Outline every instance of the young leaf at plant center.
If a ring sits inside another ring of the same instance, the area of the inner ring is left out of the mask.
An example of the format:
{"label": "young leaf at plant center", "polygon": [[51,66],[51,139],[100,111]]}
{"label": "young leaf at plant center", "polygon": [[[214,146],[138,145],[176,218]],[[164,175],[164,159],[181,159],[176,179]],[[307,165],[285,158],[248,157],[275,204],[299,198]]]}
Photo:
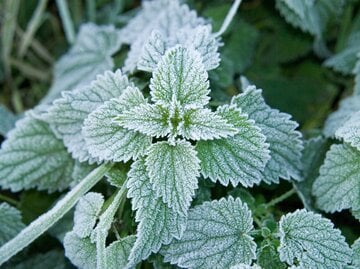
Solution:
{"label": "young leaf at plant center", "polygon": [[74,215],[74,224],[73,231],[78,237],[83,238],[90,236],[93,229],[99,216],[100,212],[104,202],[104,199],[102,195],[98,193],[92,192],[88,193],[80,199],[76,207]]}
{"label": "young leaf at plant center", "polygon": [[299,125],[295,122],[290,120],[291,116],[287,114],[279,112],[278,110],[270,108],[265,102],[262,96],[262,91],[253,86],[250,86],[245,89],[244,93],[237,95],[232,99],[232,103],[242,109],[242,111],[248,114],[250,119],[254,120],[256,126],[260,127],[261,131],[266,137],[266,142],[270,144],[270,152],[271,158],[262,173],[262,180],[269,184],[274,183],[279,183],[279,177],[289,180],[291,178],[296,180],[300,180],[301,160],[301,152],[303,148],[303,144],[301,138],[301,133],[295,130]]}
{"label": "young leaf at plant center", "polygon": [[20,232],[25,226],[22,222],[21,217],[21,213],[15,208],[11,206],[6,203],[1,203],[0,206],[0,246],[7,242],[8,241]]}
{"label": "young leaf at plant center", "polygon": [[113,98],[120,96],[128,86],[132,86],[127,77],[118,70],[115,72],[106,72],[102,75],[97,76],[97,79],[88,86],[83,87],[71,92],[64,92],[61,98],[54,101],[54,104],[49,110],[45,117],[56,134],[64,140],[64,144],[72,154],[72,156],[81,162],[88,161],[92,163],[98,160],[90,156],[84,139],[81,132],[84,122],[88,115],[105,102]]}
{"label": "young leaf at plant center", "polygon": [[241,263],[242,264],[238,264],[234,266],[231,266],[230,269],[261,269],[261,267],[255,264],[253,265],[249,265]]}
{"label": "young leaf at plant center", "polygon": [[172,103],[173,99],[179,102],[181,106],[194,108],[201,107],[207,104],[209,100],[208,94],[209,92],[209,87],[208,76],[199,54],[193,50],[187,49],[181,46],[176,46],[166,52],[165,56],[162,58],[153,74],[150,85],[152,100],[159,104],[163,104],[166,105]]}
{"label": "young leaf at plant center", "polygon": [[107,161],[118,162],[123,161],[125,162],[132,158],[135,159],[144,154],[146,149],[151,145],[151,138],[148,136],[141,133],[123,128],[114,119],[131,106],[140,107],[146,102],[140,91],[136,88],[128,87],[120,97],[112,99],[100,106],[88,116],[84,122],[82,132],[88,151],[93,158],[103,161]]}
{"label": "young leaf at plant center", "polygon": [[68,187],[72,181],[71,175],[73,170],[74,163],[63,144],[61,140],[57,139],[46,122],[37,119],[30,112],[26,114],[25,118],[18,121],[15,128],[8,134],[8,138],[2,145],[0,152],[0,186],[5,189],[9,188],[13,191],[17,191],[36,187],[39,190],[47,190],[51,192],[58,190],[62,190]]}
{"label": "young leaf at plant center", "polygon": [[351,208],[356,209],[360,208],[360,184],[359,180],[360,172],[360,151],[346,144],[342,144],[340,145],[332,145],[326,156],[324,163],[320,169],[320,176],[315,180],[312,190],[317,199],[317,205],[319,208],[331,213],[345,209]]}
{"label": "young leaf at plant center", "polygon": [[358,111],[360,111],[360,96],[356,95],[354,95],[345,99],[340,102],[339,109],[331,114],[329,116],[326,120],[324,127],[323,132],[326,137],[334,137],[337,130],[338,129],[349,120],[352,115]]}
{"label": "young leaf at plant center", "polygon": [[151,146],[148,151],[148,155],[145,160],[148,173],[152,187],[157,197],[161,197],[168,206],[183,216],[186,216],[189,207],[198,185],[197,177],[199,176],[200,162],[193,146],[188,141],[180,140],[173,145],[167,142],[159,142]]}
{"label": "young leaf at plant center", "polygon": [[258,250],[257,259],[258,264],[260,265],[262,269],[274,269],[272,268],[281,269],[286,269],[287,267],[285,264],[280,261],[280,258],[275,246],[272,244],[267,244],[263,246]]}
{"label": "young leaf at plant center", "polygon": [[136,241],[129,257],[129,267],[134,266],[142,260],[147,258],[153,252],[157,252],[160,248],[162,244],[169,244],[173,238],[180,238],[186,226],[186,217],[184,217],[164,203],[161,197],[157,197],[155,192],[153,191],[148,174],[146,170],[145,160],[141,158],[132,164],[129,174],[129,180],[127,184],[128,190],[127,196],[132,199],[132,208],[136,213],[135,221],[139,222],[137,229]]}
{"label": "young leaf at plant center", "polygon": [[233,186],[237,186],[240,182],[244,186],[248,187],[259,183],[261,179],[261,172],[264,168],[269,158],[268,144],[264,143],[266,138],[255,125],[253,121],[247,119],[246,115],[242,114],[240,110],[234,106],[229,106],[225,105],[217,108],[216,113],[232,124],[238,129],[239,133],[233,137],[206,141],[200,141],[196,144],[196,148],[201,164],[201,172],[204,177],[208,177],[214,182],[218,181],[226,187],[230,181]]}
{"label": "young leaf at plant center", "polygon": [[169,246],[165,246],[162,251],[166,260],[181,267],[202,269],[203,268],[229,268],[234,265],[241,263],[250,264],[255,257],[256,244],[248,233],[253,229],[251,213],[247,206],[238,199],[234,199],[230,197],[227,199],[223,198],[217,201],[207,202],[190,210],[186,229],[181,239],[172,241]]}
{"label": "young leaf at plant center", "polygon": [[80,29],[75,43],[68,53],[63,56],[55,65],[54,76],[54,81],[47,95],[42,101],[42,103],[50,103],[59,96],[62,91],[68,91],[85,86],[95,79],[97,75],[113,68],[114,64],[111,56],[120,48],[121,44],[119,33],[112,25],[106,26],[98,26],[91,23],[82,25]]}
{"label": "young leaf at plant center", "polygon": [[65,255],[73,264],[79,268],[88,269],[96,269],[96,244],[92,243],[89,237],[83,238],[78,237],[74,232],[70,232],[65,235],[64,242]]}
{"label": "young leaf at plant center", "polygon": [[301,269],[314,268],[325,269],[329,268],[340,269],[350,262],[352,253],[344,238],[339,230],[334,228],[330,220],[324,218],[317,214],[303,210],[296,211],[282,216],[279,224],[280,242],[280,246],[278,250],[280,254],[280,259],[292,266],[297,258]]}
{"label": "young leaf at plant center", "polygon": [[342,139],[347,143],[356,148],[360,151],[360,109],[359,111],[355,113],[335,132],[335,136],[340,139]]}

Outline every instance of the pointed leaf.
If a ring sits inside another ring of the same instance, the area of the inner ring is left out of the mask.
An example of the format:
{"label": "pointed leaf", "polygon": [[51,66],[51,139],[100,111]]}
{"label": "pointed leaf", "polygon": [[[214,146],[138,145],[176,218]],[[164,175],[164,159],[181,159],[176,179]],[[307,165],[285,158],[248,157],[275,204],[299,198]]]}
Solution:
{"label": "pointed leaf", "polygon": [[177,46],[172,49],[168,50],[165,55],[159,63],[153,74],[153,77],[150,84],[151,94],[153,101],[164,104],[170,104],[174,98],[182,105],[188,105],[196,107],[201,107],[209,102],[208,92],[209,94],[209,85],[207,73],[201,60],[201,56],[196,52],[180,46]]}
{"label": "pointed leaf", "polygon": [[332,145],[326,156],[324,163],[320,169],[320,176],[315,181],[313,187],[313,193],[317,198],[317,206],[327,212],[332,212],[339,211],[350,208],[356,209],[360,208],[360,184],[359,180],[360,174],[360,151],[348,145],[344,144],[345,145]]}
{"label": "pointed leaf", "polygon": [[247,116],[241,113],[241,111],[234,106],[220,106],[216,113],[232,124],[238,129],[239,133],[233,137],[208,141],[199,141],[195,147],[198,152],[198,156],[201,162],[201,172],[204,177],[208,177],[214,182],[218,181],[226,187],[230,181],[233,186],[237,186],[240,183],[245,186],[252,186],[259,183],[261,179],[261,172],[264,168],[269,158],[268,144],[265,143],[265,137],[255,125],[253,121],[247,119]]}
{"label": "pointed leaf", "polygon": [[193,146],[188,141],[176,141],[174,145],[172,145],[167,142],[159,142],[151,146],[148,151],[148,155],[146,159],[146,165],[152,187],[158,197],[162,197],[163,201],[171,208],[173,208],[175,212],[179,212],[182,216],[186,216],[189,207],[198,185],[197,177],[199,176],[200,164]]}
{"label": "pointed leaf", "polygon": [[[144,154],[146,149],[151,145],[151,138],[138,132],[128,130],[120,126],[113,120],[132,104],[136,106],[145,103],[145,100],[137,88],[128,87],[125,92],[120,98],[112,99],[106,102],[89,115],[85,121],[82,132],[88,151],[92,157],[102,161],[107,161],[118,162],[123,161],[125,162],[131,159],[135,159]],[[141,97],[140,99],[135,99]]]}
{"label": "pointed leaf", "polygon": [[303,209],[288,214],[282,217],[279,224],[280,242],[280,246],[278,250],[280,254],[280,259],[286,262],[290,265],[293,265],[296,259],[299,263],[301,269],[313,268],[324,269],[332,268],[336,269],[340,269],[350,262],[352,253],[344,238],[341,234],[340,230],[334,228],[334,225],[327,219],[318,214],[314,214]]}
{"label": "pointed leaf", "polygon": [[22,222],[21,215],[20,211],[6,203],[1,203],[0,206],[0,246],[2,245],[17,235],[25,226]]}
{"label": "pointed leaf", "polygon": [[90,235],[95,225],[100,213],[102,206],[104,202],[104,197],[98,193],[90,192],[81,198],[78,203],[75,210],[74,217],[74,225],[73,230],[79,238],[84,238]]}
{"label": "pointed leaf", "polygon": [[335,136],[342,139],[347,143],[348,143],[352,146],[357,148],[360,152],[360,111],[359,111],[355,113],[335,132]]}
{"label": "pointed leaf", "polygon": [[245,90],[245,92],[233,98],[232,103],[235,104],[242,109],[242,111],[248,114],[250,119],[254,120],[256,125],[261,128],[262,132],[266,137],[266,142],[270,144],[270,152],[271,158],[267,164],[264,171],[262,172],[264,181],[269,184],[279,182],[279,177],[286,179],[292,178],[296,180],[300,180],[301,160],[301,152],[303,148],[303,144],[301,138],[301,133],[295,130],[298,126],[298,124],[290,119],[292,117],[286,113],[282,113],[275,109],[270,108],[265,102],[262,96],[262,91],[257,89],[252,85]]}
{"label": "pointed leaf", "polygon": [[132,85],[131,84],[126,76],[122,74],[120,70],[115,71],[117,72],[107,72],[103,75],[98,76],[96,80],[92,82],[90,86],[83,87],[71,92],[65,92],[62,94],[62,98],[56,100],[46,116],[46,120],[50,123],[50,125],[64,141],[65,145],[72,154],[73,158],[77,159],[82,162],[87,161],[93,162],[98,161],[90,156],[83,137],[81,133],[84,121],[88,116],[92,112],[106,101],[116,97],[119,97],[127,87]]}
{"label": "pointed leaf", "polygon": [[180,240],[175,240],[168,246],[164,248],[165,261],[168,261],[181,267],[202,269],[213,268],[228,268],[239,263],[250,264],[255,257],[256,245],[252,237],[248,234],[253,228],[251,213],[247,206],[238,199],[234,199],[230,196],[227,200],[223,198],[218,201],[207,202],[190,210],[187,227],[183,235]]}
{"label": "pointed leaf", "polygon": [[73,264],[79,268],[88,269],[96,269],[96,244],[92,243],[89,237],[83,238],[78,237],[74,232],[70,232],[65,235],[64,241],[64,247],[66,256]]}
{"label": "pointed leaf", "polygon": [[149,136],[158,137],[163,137],[169,134],[171,130],[170,129],[169,120],[170,114],[168,107],[160,105],[154,104],[142,104],[122,113],[115,118],[114,122],[130,130],[137,131]]}
{"label": "pointed leaf", "polygon": [[348,120],[350,119],[350,118],[355,112],[360,111],[360,96],[355,95],[345,99],[340,102],[339,109],[331,114],[330,114],[325,123],[324,127],[323,132],[326,137],[334,137],[337,130],[339,128]]}
{"label": "pointed leaf", "polygon": [[191,109],[184,112],[184,122],[182,127],[179,133],[187,139],[198,140],[209,140],[230,137],[228,136],[233,136],[240,131],[233,125],[227,122],[227,120],[223,118],[219,115],[215,113],[208,109]]}
{"label": "pointed leaf", "polygon": [[64,55],[60,59],[55,65],[54,76],[54,80],[48,94],[42,102],[45,103],[50,103],[59,96],[62,91],[69,91],[79,87],[82,87],[88,84],[95,79],[97,75],[113,68],[114,64],[111,55],[115,53],[120,47],[120,37],[118,31],[112,26],[98,26],[91,23],[81,25],[76,42],[69,52]]}
{"label": "pointed leaf", "polygon": [[15,128],[8,134],[8,138],[2,145],[0,152],[0,184],[2,188],[10,189],[13,191],[18,191],[23,189],[36,188],[40,190],[47,190],[50,192],[67,188],[72,181],[71,175],[73,169],[74,163],[63,144],[61,140],[57,139],[49,127],[47,123],[37,119],[29,112],[24,119],[18,121]]}
{"label": "pointed leaf", "polygon": [[148,258],[151,253],[159,250],[162,244],[169,244],[173,238],[180,238],[185,228],[186,222],[186,218],[180,215],[173,209],[163,202],[162,198],[158,198],[152,188],[146,168],[144,159],[139,159],[133,164],[129,173],[129,180],[127,184],[128,190],[128,197],[132,199],[132,209],[136,211],[136,221],[139,222],[137,230],[136,241],[129,258],[129,266],[134,266],[142,260]]}

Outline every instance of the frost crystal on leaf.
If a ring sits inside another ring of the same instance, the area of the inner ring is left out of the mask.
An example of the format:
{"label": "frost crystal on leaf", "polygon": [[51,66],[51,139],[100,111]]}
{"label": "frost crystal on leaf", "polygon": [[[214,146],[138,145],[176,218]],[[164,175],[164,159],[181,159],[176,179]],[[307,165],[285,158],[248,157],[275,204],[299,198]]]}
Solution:
{"label": "frost crystal on leaf", "polygon": [[96,78],[97,75],[113,68],[114,64],[111,56],[120,48],[121,42],[119,38],[119,32],[112,26],[99,26],[89,23],[81,26],[76,42],[69,52],[66,54],[56,63],[54,72],[55,76],[52,86],[49,91],[43,102],[49,103],[60,95],[61,91],[69,91],[86,85]]}
{"label": "frost crystal on leaf", "polygon": [[256,126],[260,127],[261,131],[266,137],[266,142],[270,144],[270,152],[271,158],[264,169],[262,179],[269,184],[279,182],[279,177],[286,179],[292,178],[296,180],[300,180],[301,162],[301,152],[303,148],[303,143],[301,139],[301,133],[295,130],[299,125],[295,122],[289,119],[292,117],[288,114],[279,112],[278,110],[270,108],[265,102],[261,94],[262,90],[256,89],[253,85],[246,88],[245,92],[233,98],[232,103],[236,105],[242,109],[242,111],[248,114],[250,119],[255,121]]}
{"label": "frost crystal on leaf", "polygon": [[227,199],[223,198],[218,201],[207,202],[190,210],[186,229],[180,240],[175,240],[168,246],[164,247],[163,253],[166,260],[181,267],[188,268],[204,269],[213,268],[225,269],[238,264],[243,263],[249,265],[255,257],[256,245],[252,237],[248,234],[253,228],[251,213],[246,204],[243,204],[240,200],[230,197]]}
{"label": "frost crystal on leaf", "polygon": [[88,116],[92,112],[106,101],[116,97],[119,97],[127,87],[132,85],[128,80],[128,78],[122,74],[119,69],[115,72],[108,71],[103,75],[97,76],[97,79],[91,83],[91,85],[80,88],[72,92],[65,92],[62,94],[62,98],[56,100],[45,117],[56,134],[64,140],[64,144],[72,154],[73,158],[77,159],[81,162],[88,161],[92,163],[98,160],[90,156],[83,137],[81,133],[84,121]]}
{"label": "frost crystal on leaf", "polygon": [[337,130],[339,128],[348,120],[350,119],[350,118],[355,112],[360,111],[360,96],[355,95],[345,99],[340,102],[339,109],[331,114],[330,115],[326,120],[323,132],[326,137],[334,137]]}
{"label": "frost crystal on leaf", "polygon": [[129,257],[129,267],[134,266],[142,260],[147,258],[152,252],[157,252],[160,248],[162,244],[169,244],[173,237],[180,238],[185,228],[186,222],[186,217],[181,216],[181,215],[162,201],[162,198],[158,198],[152,188],[146,167],[144,159],[140,159],[133,163],[129,175],[129,180],[127,184],[128,190],[128,197],[132,199],[132,208],[136,213],[136,221],[140,222],[137,229],[136,241]]}
{"label": "frost crystal on leaf", "polygon": [[353,251],[353,254],[352,265],[360,267],[360,238],[358,238],[353,244],[351,247]]}
{"label": "frost crystal on leaf", "polygon": [[209,89],[208,75],[201,61],[200,55],[196,52],[177,45],[176,47],[167,51],[165,55],[159,63],[153,74],[150,85],[152,100],[160,104],[171,104],[174,98],[183,106],[189,106],[193,108],[197,107],[201,107],[207,104],[209,100]]}
{"label": "frost crystal on leaf", "polygon": [[198,156],[201,162],[201,172],[204,177],[208,177],[214,182],[218,181],[222,184],[226,186],[231,182],[233,186],[237,186],[240,182],[243,186],[252,186],[259,183],[261,179],[261,173],[270,157],[269,158],[268,144],[264,143],[266,138],[255,125],[253,121],[247,119],[247,115],[242,114],[240,109],[233,106],[229,106],[225,105],[218,108],[216,114],[224,118],[238,129],[238,133],[234,136],[229,138],[206,141],[200,141],[195,145],[198,152]]}
{"label": "frost crystal on leaf", "polygon": [[58,190],[62,190],[68,187],[72,181],[72,174],[74,162],[64,146],[61,140],[57,139],[46,122],[35,118],[30,112],[22,119],[18,121],[15,128],[8,133],[8,138],[2,145],[0,152],[0,184],[2,188],[8,188],[15,192],[23,189],[36,188],[40,190],[47,190],[51,192]]}
{"label": "frost crystal on leaf", "polygon": [[0,246],[2,245],[18,234],[25,226],[22,222],[21,217],[21,213],[15,208],[11,206],[6,203],[1,203],[0,206]]}
{"label": "frost crystal on leaf", "polygon": [[159,142],[151,146],[148,151],[148,155],[146,158],[146,166],[153,189],[158,197],[162,197],[163,201],[171,208],[183,216],[186,216],[189,207],[198,185],[197,177],[199,176],[200,165],[194,147],[187,141],[182,140],[180,141],[176,141],[174,145],[167,142]]}
{"label": "frost crystal on leaf", "polygon": [[332,223],[328,219],[321,217],[321,215],[312,213],[305,210],[298,210],[282,217],[279,224],[280,242],[280,246],[278,250],[280,254],[280,259],[286,262],[290,265],[294,264],[296,258],[299,263],[299,268],[304,269],[312,268],[325,269],[331,268],[338,269],[342,269],[345,265],[351,261],[351,256],[352,252],[341,233],[340,230],[334,228]]}
{"label": "frost crystal on leaf", "polygon": [[113,161],[111,162],[127,161],[132,158],[135,159],[144,154],[146,149],[151,145],[151,138],[143,134],[126,129],[120,126],[114,120],[118,115],[122,113],[124,109],[127,109],[131,106],[140,106],[146,102],[138,88],[128,87],[120,97],[112,99],[106,102],[89,115],[84,122],[82,133],[87,148],[91,156],[96,159],[103,161]]}
{"label": "frost crystal on leaf", "polygon": [[313,185],[313,193],[317,198],[317,204],[319,208],[331,213],[345,209],[352,208],[356,210],[360,208],[360,183],[359,179],[360,175],[360,151],[346,144],[341,145],[332,145],[326,156],[324,163],[320,169],[320,176],[315,181]]}
{"label": "frost crystal on leaf", "polygon": [[336,137],[341,139],[342,138],[345,142],[350,144],[351,146],[356,147],[360,152],[360,111],[358,111],[351,116],[335,133]]}
{"label": "frost crystal on leaf", "polygon": [[100,213],[102,206],[104,202],[104,199],[102,195],[98,193],[88,193],[80,199],[76,207],[74,215],[74,225],[73,230],[81,239],[90,235],[95,225]]}

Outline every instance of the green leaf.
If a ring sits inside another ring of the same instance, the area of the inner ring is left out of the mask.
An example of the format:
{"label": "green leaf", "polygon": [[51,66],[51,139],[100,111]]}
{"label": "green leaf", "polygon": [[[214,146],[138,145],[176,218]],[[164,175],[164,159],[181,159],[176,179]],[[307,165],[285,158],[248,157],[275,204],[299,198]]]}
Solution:
{"label": "green leaf", "polygon": [[262,269],[286,269],[287,267],[285,264],[280,261],[280,258],[278,253],[274,245],[270,244],[266,244],[265,246],[262,246],[258,253],[257,257],[257,261],[259,265],[260,265]]}
{"label": "green leaf", "polygon": [[71,92],[65,92],[62,94],[62,98],[56,100],[45,117],[56,134],[64,140],[64,144],[72,154],[73,158],[77,159],[81,162],[88,161],[92,163],[98,160],[90,156],[81,132],[85,120],[91,112],[95,110],[105,102],[113,98],[120,96],[127,87],[132,85],[126,76],[122,74],[119,69],[115,72],[106,71],[104,75],[99,75],[96,80],[92,82],[90,86],[83,87]]}
{"label": "green leaf", "polygon": [[131,235],[116,241],[115,241],[109,245],[106,249],[107,268],[112,269],[125,268],[128,262],[128,258],[130,254],[130,252],[134,244],[136,239],[135,236]]}
{"label": "green leaf", "polygon": [[132,199],[132,208],[136,213],[135,221],[139,222],[137,229],[136,241],[129,257],[129,266],[134,266],[142,260],[148,258],[152,252],[157,253],[162,244],[169,244],[173,238],[180,238],[185,228],[186,222],[186,218],[180,214],[163,202],[162,198],[157,197],[155,192],[153,191],[147,171],[144,159],[140,159],[133,163],[129,175],[129,180],[127,184],[128,190],[127,196]]}
{"label": "green leaf", "polygon": [[72,181],[71,175],[73,169],[74,163],[63,144],[61,140],[57,139],[47,124],[41,120],[37,119],[31,113],[27,113],[25,118],[17,122],[16,127],[8,134],[8,138],[2,145],[0,152],[0,185],[4,188],[16,191],[35,187],[40,190],[47,190],[50,192],[67,188]]}
{"label": "green leaf", "polygon": [[63,252],[57,251],[58,250],[53,250],[43,254],[38,254],[21,262],[22,263],[15,265],[17,266],[12,267],[12,269],[28,269],[32,268],[41,269],[66,269],[67,267],[65,259]]}
{"label": "green leaf", "polygon": [[335,133],[336,137],[344,140],[344,142],[348,143],[352,146],[356,148],[360,151],[360,111],[358,111],[351,116]]}
{"label": "green leaf", "polygon": [[54,71],[54,80],[48,94],[42,102],[45,103],[49,103],[58,97],[62,91],[66,91],[85,86],[95,79],[98,74],[101,74],[108,70],[110,70],[115,66],[111,57],[120,47],[120,37],[118,32],[112,25],[106,26],[98,26],[91,23],[81,25],[81,27],[75,43],[68,53],[61,57],[59,61],[55,64]]}
{"label": "green leaf", "polygon": [[345,99],[340,102],[338,110],[330,114],[328,118],[327,117],[323,131],[323,132],[326,137],[334,137],[337,130],[346,123],[355,112],[360,111],[360,96],[355,95]]}
{"label": "green leaf", "polygon": [[1,203],[0,206],[0,246],[2,245],[17,235],[25,226],[22,222],[21,214],[20,211],[6,203]]}
{"label": "green leaf", "polygon": [[198,156],[201,162],[201,172],[204,177],[208,177],[214,182],[218,181],[227,187],[230,181],[233,186],[237,186],[240,182],[243,186],[252,186],[261,182],[261,172],[264,168],[269,158],[268,144],[265,143],[265,137],[255,125],[253,121],[247,119],[247,116],[241,113],[241,111],[234,106],[220,106],[216,113],[232,124],[238,129],[239,133],[233,137],[222,139],[207,141],[199,141],[195,147],[198,152]]}
{"label": "green leaf", "polygon": [[260,128],[262,132],[266,137],[266,142],[270,144],[270,154],[271,158],[262,173],[262,178],[267,184],[275,183],[279,183],[279,177],[289,180],[292,178],[296,180],[300,180],[301,162],[301,152],[303,148],[302,137],[301,133],[295,130],[298,126],[297,122],[290,120],[291,116],[289,114],[283,113],[269,107],[262,96],[262,90],[256,89],[253,85],[246,88],[245,92],[236,96],[232,99],[232,103],[242,109],[242,111],[248,114],[250,119],[254,120],[256,125]]}
{"label": "green leaf", "polygon": [[65,255],[73,264],[79,268],[88,269],[96,269],[96,244],[92,243],[89,237],[83,238],[78,237],[74,232],[70,232],[65,235],[64,241]]}
{"label": "green leaf", "polygon": [[351,247],[353,251],[353,254],[352,265],[360,267],[360,238],[358,238],[353,244]]}
{"label": "green leaf", "polygon": [[184,112],[183,126],[180,129],[180,134],[187,139],[196,140],[209,140],[230,137],[228,136],[233,136],[239,132],[239,131],[234,125],[229,123],[226,119],[208,109],[189,109]]}
{"label": "green leaf", "polygon": [[139,132],[135,132],[121,127],[114,119],[130,106],[132,105],[139,106],[145,102],[145,100],[140,92],[137,88],[128,87],[120,97],[106,102],[89,115],[85,121],[82,132],[88,151],[93,158],[103,161],[107,161],[118,162],[123,161],[125,162],[131,159],[135,159],[144,154],[146,149],[151,145],[151,138]]}
{"label": "green leaf", "polygon": [[238,264],[234,266],[231,266],[230,269],[263,269],[260,266],[256,265],[257,264],[250,266],[252,265],[249,265],[241,263],[242,264]]}
{"label": "green leaf", "polygon": [[158,197],[162,197],[163,201],[171,208],[183,216],[186,216],[189,207],[198,185],[197,177],[199,176],[200,165],[194,147],[189,142],[182,140],[176,142],[172,145],[167,142],[159,142],[151,146],[148,151],[148,155],[146,158],[146,165],[152,187]]}
{"label": "green leaf", "polygon": [[125,128],[143,133],[143,134],[155,137],[164,137],[168,135],[171,131],[169,122],[170,114],[169,107],[155,104],[142,104],[129,110],[123,112],[116,117],[114,121]]}
{"label": "green leaf", "polygon": [[350,262],[352,253],[344,238],[341,234],[340,230],[334,228],[332,223],[327,219],[318,214],[314,214],[303,209],[282,216],[279,224],[280,242],[280,246],[278,250],[280,254],[280,259],[286,262],[290,265],[293,265],[296,259],[299,263],[301,269],[313,268],[324,269],[332,268],[336,269],[340,269]]}
{"label": "green leaf", "polygon": [[320,169],[320,176],[315,181],[313,187],[313,193],[317,198],[317,204],[319,208],[331,213],[345,209],[351,208],[356,209],[360,208],[360,184],[359,180],[360,172],[360,151],[348,145],[344,144],[342,145],[332,145],[326,156],[324,163]]}
{"label": "green leaf", "polygon": [[91,192],[88,193],[80,199],[76,207],[74,215],[74,224],[73,231],[78,237],[82,238],[89,237],[95,225],[101,211],[104,201],[104,197],[98,193]]}
{"label": "green leaf", "polygon": [[170,104],[174,100],[179,101],[182,106],[201,107],[209,102],[208,92],[209,94],[209,87],[208,76],[201,59],[201,56],[197,52],[180,46],[176,46],[166,52],[165,56],[162,58],[153,74],[150,85],[152,100],[161,104]]}
{"label": "green leaf", "polygon": [[247,206],[238,199],[234,199],[230,196],[227,200],[223,198],[218,201],[207,202],[190,210],[186,229],[180,240],[175,240],[168,246],[164,247],[163,253],[166,260],[181,267],[202,269],[200,268],[229,268],[234,265],[241,263],[250,264],[255,257],[256,244],[249,233],[253,228],[251,213]]}

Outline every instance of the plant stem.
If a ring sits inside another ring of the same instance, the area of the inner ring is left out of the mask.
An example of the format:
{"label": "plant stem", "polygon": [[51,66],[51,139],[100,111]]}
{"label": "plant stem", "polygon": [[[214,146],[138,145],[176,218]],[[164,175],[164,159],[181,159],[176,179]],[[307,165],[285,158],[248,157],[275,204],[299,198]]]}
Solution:
{"label": "plant stem", "polygon": [[73,22],[71,18],[70,14],[66,0],[56,0],[57,5],[60,13],[60,15],[63,25],[66,37],[66,38],[70,44],[73,44],[75,40],[75,32]]}
{"label": "plant stem", "polygon": [[236,13],[240,5],[242,0],[235,0],[228,13],[219,31],[215,34],[217,37],[222,35],[227,29]]}
{"label": "plant stem", "polygon": [[89,21],[94,22],[95,22],[96,16],[96,1],[94,0],[87,0],[86,2],[87,16]]}
{"label": "plant stem", "polygon": [[292,189],[278,197],[272,200],[265,205],[267,209],[268,208],[271,207],[285,200],[297,192],[296,191],[293,187]]}
{"label": "plant stem", "polygon": [[19,205],[19,202],[11,198],[4,195],[0,194],[0,200],[4,201],[16,207]]}
{"label": "plant stem", "polygon": [[102,165],[91,172],[77,185],[69,192],[50,210],[46,213],[42,215],[19,233],[17,236],[5,244],[0,249],[0,266],[9,259],[30,244],[51,227],[67,213],[70,209],[74,207],[78,200],[87,192],[99,181],[101,180],[104,175],[111,167],[110,165]]}
{"label": "plant stem", "polygon": [[96,240],[97,256],[97,268],[100,269],[107,268],[106,253],[105,254],[106,246],[106,239],[108,232],[111,227],[113,220],[117,210],[126,194],[126,180],[120,190],[116,194],[111,203],[100,217],[99,222],[94,231],[94,235],[96,237],[91,239]]}

